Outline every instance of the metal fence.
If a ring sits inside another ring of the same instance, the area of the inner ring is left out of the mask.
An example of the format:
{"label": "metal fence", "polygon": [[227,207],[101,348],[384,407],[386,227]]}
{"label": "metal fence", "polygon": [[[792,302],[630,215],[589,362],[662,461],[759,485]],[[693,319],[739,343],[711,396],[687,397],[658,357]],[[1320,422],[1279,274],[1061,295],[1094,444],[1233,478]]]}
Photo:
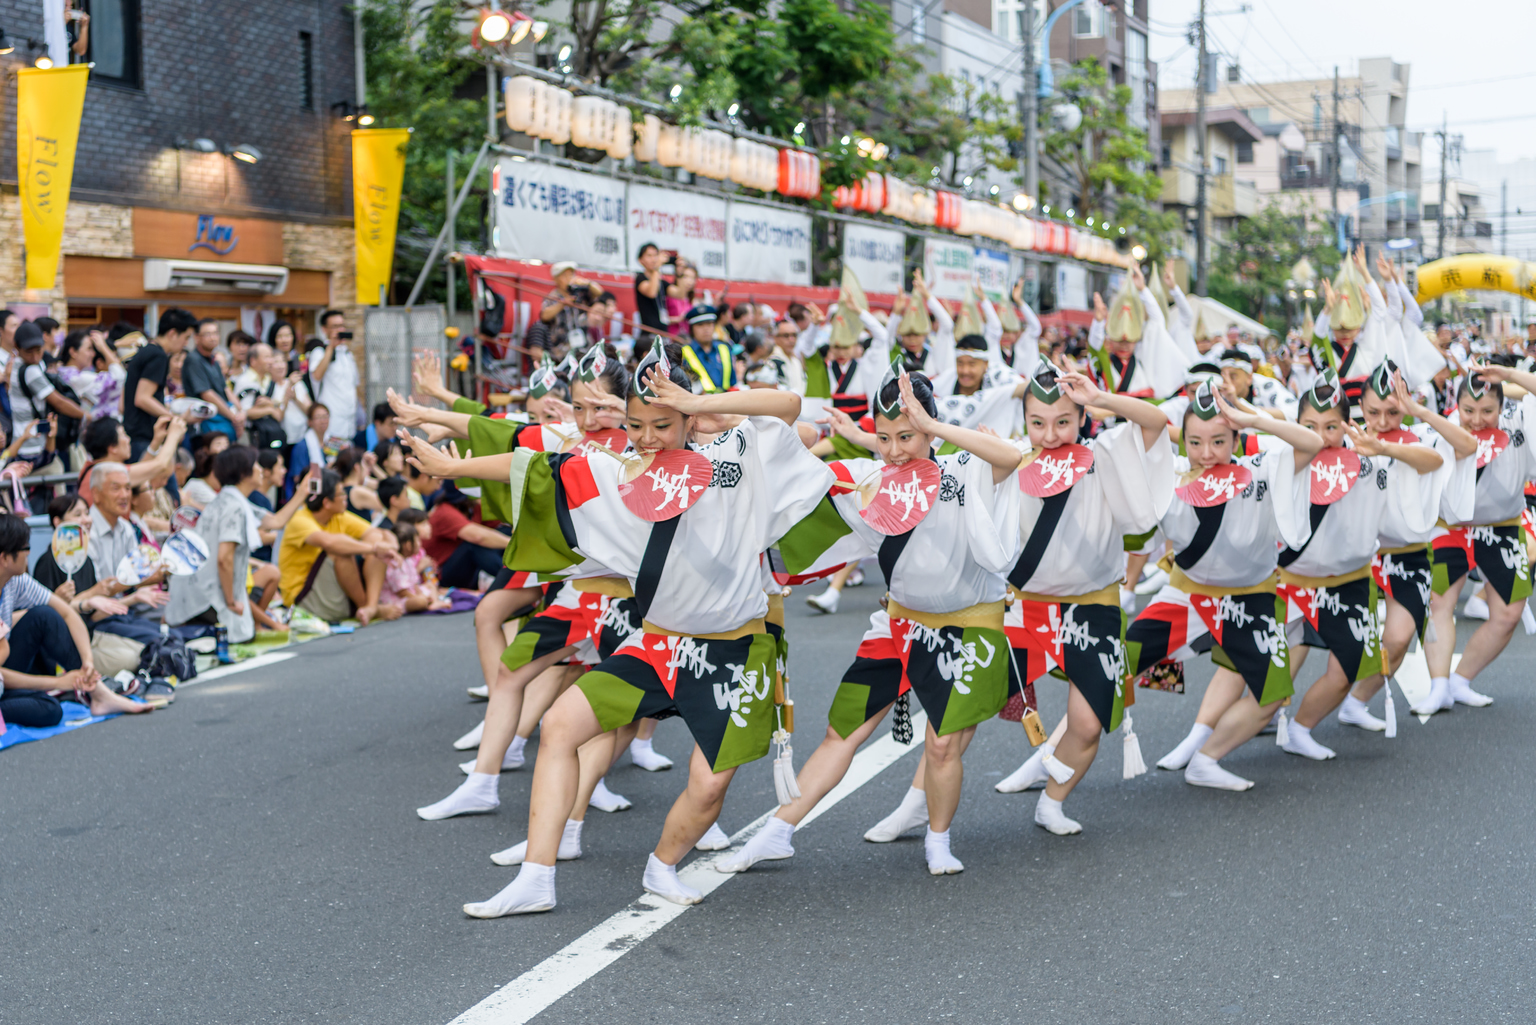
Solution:
{"label": "metal fence", "polygon": [[365,336],[366,366],[363,374],[368,408],[385,400],[387,389],[393,388],[401,394],[409,394],[411,387],[411,367],[413,356],[418,353],[436,352],[446,367],[449,356],[445,335],[446,317],[444,307],[440,305],[422,305],[413,307],[380,307],[367,309],[365,315]]}

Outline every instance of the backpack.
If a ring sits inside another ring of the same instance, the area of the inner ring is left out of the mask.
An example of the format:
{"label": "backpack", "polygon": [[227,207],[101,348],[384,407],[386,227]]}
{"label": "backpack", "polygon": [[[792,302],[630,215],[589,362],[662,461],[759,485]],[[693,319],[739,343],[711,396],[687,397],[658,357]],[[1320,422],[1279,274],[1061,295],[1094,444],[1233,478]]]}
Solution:
{"label": "backpack", "polygon": [[141,674],[146,673],[151,677],[171,678],[181,683],[196,678],[197,672],[194,655],[185,642],[176,636],[165,634],[146,644],[141,654],[139,670]]}

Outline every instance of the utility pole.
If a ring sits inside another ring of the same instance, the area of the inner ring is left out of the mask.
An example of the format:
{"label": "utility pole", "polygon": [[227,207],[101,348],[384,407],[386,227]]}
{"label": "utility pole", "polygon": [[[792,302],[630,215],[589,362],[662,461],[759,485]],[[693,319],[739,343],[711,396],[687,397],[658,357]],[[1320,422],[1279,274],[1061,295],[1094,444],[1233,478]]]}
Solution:
{"label": "utility pole", "polygon": [[445,215],[447,219],[447,255],[444,261],[447,291],[446,310],[449,325],[453,324],[456,312],[456,296],[453,261],[453,256],[456,250],[456,230],[455,219],[452,215],[454,202],[455,166],[456,152],[450,148],[446,155],[446,188]]}
{"label": "utility pole", "polygon": [[354,18],[354,45],[355,105],[359,108],[366,106],[366,73],[363,13],[363,0],[354,0],[353,8]]}
{"label": "utility pole", "polygon": [[1340,215],[1338,197],[1341,172],[1341,160],[1339,106],[1340,99],[1338,66],[1334,67],[1332,99],[1332,124],[1330,190],[1332,215],[1335,228],[1336,246],[1341,252],[1347,251],[1348,246]]}
{"label": "utility pole", "polygon": [[1507,256],[1507,179],[1501,182],[1501,229],[1500,256]]}
{"label": "utility pole", "polygon": [[1438,134],[1441,142],[1440,199],[1437,210],[1437,259],[1445,258],[1446,210],[1448,198],[1448,119],[1443,111],[1442,128]]}
{"label": "utility pole", "polygon": [[1020,118],[1023,124],[1023,164],[1024,192],[1034,204],[1039,202],[1038,124],[1038,84],[1036,80],[1035,0],[1024,0],[1021,13],[1021,44],[1023,48],[1023,87]]}
{"label": "utility pole", "polygon": [[1208,161],[1206,127],[1207,90],[1209,85],[1206,21],[1206,0],[1200,0],[1198,27],[1198,53],[1196,130],[1199,162],[1197,174],[1196,223],[1196,270],[1195,293],[1202,296],[1207,295],[1207,177]]}

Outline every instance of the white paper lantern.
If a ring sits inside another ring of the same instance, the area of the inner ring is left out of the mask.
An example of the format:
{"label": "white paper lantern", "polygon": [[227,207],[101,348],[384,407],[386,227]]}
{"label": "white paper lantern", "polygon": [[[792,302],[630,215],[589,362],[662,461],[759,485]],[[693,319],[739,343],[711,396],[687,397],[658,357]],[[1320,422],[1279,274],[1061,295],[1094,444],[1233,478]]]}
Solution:
{"label": "white paper lantern", "polygon": [[659,124],[656,162],[665,167],[683,167],[683,130],[676,125]]}
{"label": "white paper lantern", "polygon": [[1017,221],[1014,234],[1011,240],[1011,244],[1014,248],[1022,250],[1030,250],[1034,247],[1035,226],[1032,220],[1022,215],[1017,215]]}
{"label": "white paper lantern", "polygon": [[506,79],[504,85],[505,120],[509,129],[517,132],[528,133],[533,123],[536,88],[540,83],[530,76],[514,76]]}
{"label": "white paper lantern", "polygon": [[631,156],[634,148],[634,136],[631,112],[628,107],[614,103],[610,139],[607,154],[617,160],[624,160]]}
{"label": "white paper lantern", "polygon": [[548,137],[551,142],[558,144],[570,143],[571,135],[571,127],[574,99],[573,95],[567,90],[551,87],[550,92],[552,99],[551,107],[553,115],[551,133]]}
{"label": "white paper lantern", "polygon": [[607,101],[591,96],[581,96],[573,99],[570,140],[573,145],[585,148],[601,148],[607,145],[607,111],[603,108]]}
{"label": "white paper lantern", "polygon": [[633,127],[634,135],[633,156],[637,162],[646,163],[658,161],[658,150],[664,125],[656,115],[646,113],[640,125]]}

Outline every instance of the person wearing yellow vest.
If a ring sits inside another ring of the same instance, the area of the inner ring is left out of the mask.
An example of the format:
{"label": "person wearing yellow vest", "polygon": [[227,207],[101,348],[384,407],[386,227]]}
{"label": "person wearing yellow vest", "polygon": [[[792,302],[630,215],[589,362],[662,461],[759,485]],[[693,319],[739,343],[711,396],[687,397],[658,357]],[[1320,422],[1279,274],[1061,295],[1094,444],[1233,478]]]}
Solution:
{"label": "person wearing yellow vest", "polygon": [[729,343],[715,338],[718,312],[713,306],[699,305],[690,309],[686,315],[691,338],[682,346],[683,360],[695,379],[695,390],[705,394],[727,391],[736,385],[733,357]]}

